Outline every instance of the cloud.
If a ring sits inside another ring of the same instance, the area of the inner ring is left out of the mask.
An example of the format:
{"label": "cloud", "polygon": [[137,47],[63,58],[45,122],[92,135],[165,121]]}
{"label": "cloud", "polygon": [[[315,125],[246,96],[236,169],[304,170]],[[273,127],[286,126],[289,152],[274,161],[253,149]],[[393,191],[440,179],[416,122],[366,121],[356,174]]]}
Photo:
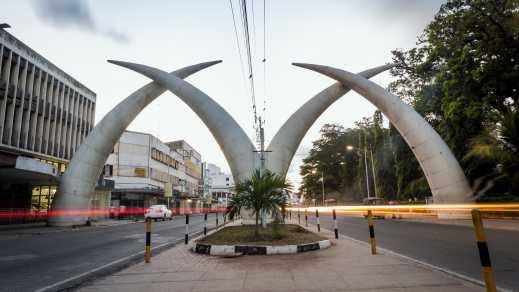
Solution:
{"label": "cloud", "polygon": [[417,25],[421,26],[426,23],[427,23],[433,19],[431,13],[436,13],[442,4],[448,0],[425,0],[421,1],[401,0],[390,0],[368,1],[362,1],[354,1],[355,8],[370,13],[375,19],[389,24],[395,22],[405,22],[411,25]]}
{"label": "cloud", "polygon": [[75,27],[83,30],[102,35],[120,43],[128,43],[130,40],[128,36],[124,33],[111,28],[101,27],[95,20],[88,4],[87,0],[36,0],[33,2],[36,13],[43,21],[60,28],[67,27]]}

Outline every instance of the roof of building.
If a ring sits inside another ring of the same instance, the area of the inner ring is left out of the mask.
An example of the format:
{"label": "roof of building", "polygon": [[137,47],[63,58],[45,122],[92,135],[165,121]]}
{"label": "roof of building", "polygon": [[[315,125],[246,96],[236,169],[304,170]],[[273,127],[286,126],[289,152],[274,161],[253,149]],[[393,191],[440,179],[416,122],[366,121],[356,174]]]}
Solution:
{"label": "roof of building", "polygon": [[10,44],[15,46],[18,50],[22,50],[29,56],[43,65],[44,65],[50,70],[68,80],[73,85],[91,95],[95,101],[96,97],[96,93],[87,87],[67,73],[55,65],[50,61],[46,58],[41,55],[34,50],[23,42],[18,39],[8,32],[0,28],[0,40],[3,39]]}

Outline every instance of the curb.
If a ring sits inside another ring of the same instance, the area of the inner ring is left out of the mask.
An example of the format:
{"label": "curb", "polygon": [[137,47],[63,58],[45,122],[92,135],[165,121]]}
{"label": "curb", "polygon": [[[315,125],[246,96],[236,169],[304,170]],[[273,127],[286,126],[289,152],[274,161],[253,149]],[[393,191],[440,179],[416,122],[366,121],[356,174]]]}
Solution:
{"label": "curb", "polygon": [[265,255],[288,254],[294,254],[316,250],[325,249],[331,246],[330,240],[322,240],[320,241],[298,245],[283,245],[279,246],[263,245],[214,245],[197,243],[192,249],[195,253],[202,254],[207,254],[213,256],[226,256],[249,255]]}

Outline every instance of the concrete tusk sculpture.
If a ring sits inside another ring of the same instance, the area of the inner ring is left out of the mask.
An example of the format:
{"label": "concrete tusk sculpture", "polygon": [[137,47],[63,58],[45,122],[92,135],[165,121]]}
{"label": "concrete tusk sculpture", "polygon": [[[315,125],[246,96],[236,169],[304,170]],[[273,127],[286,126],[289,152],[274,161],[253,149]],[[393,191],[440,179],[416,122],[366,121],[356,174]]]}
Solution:
{"label": "concrete tusk sculpture", "polygon": [[293,63],[293,65],[312,70],[332,78],[349,87],[367,99],[383,112],[403,137],[415,155],[427,179],[435,203],[459,203],[472,201],[472,191],[464,174],[458,162],[447,145],[433,128],[412,108],[406,104],[398,97],[390,93],[378,85],[361,76],[339,69],[320,65],[297,63]]}
{"label": "concrete tusk sculpture", "polygon": [[[267,159],[266,164],[268,169],[283,176],[286,176],[288,169],[295,154],[302,140],[309,129],[324,111],[336,101],[348,92],[351,89],[345,86],[341,82],[337,82],[320,92],[309,100],[295,112],[288,119],[278,131],[271,141],[267,149]],[[393,64],[388,64],[363,71],[357,74],[366,78],[370,78],[392,68]]]}
{"label": "concrete tusk sculpture", "polygon": [[154,80],[175,94],[191,108],[209,129],[219,145],[230,167],[234,177],[238,181],[247,178],[252,171],[260,166],[256,158],[258,155],[254,152],[255,147],[246,133],[230,115],[230,114],[206,94],[186,81],[155,68],[144,65],[126,62],[109,60],[109,62],[137,72]]}
{"label": "concrete tusk sculpture", "polygon": [[[140,111],[167,89],[173,92],[191,108],[207,126],[217,141],[227,160],[236,181],[247,178],[253,170],[260,167],[260,156],[255,150],[254,145],[244,131],[224,109],[206,94],[182,79],[200,70],[222,61],[208,62],[184,68],[169,74],[163,71],[145,65],[116,61],[108,61],[140,73],[156,81],[139,89],[114,108],[93,130],[75,154],[62,178],[58,193],[53,203],[52,210],[60,212],[75,211],[88,211],[96,183],[108,155],[123,132]],[[293,114],[280,129],[273,139],[267,150],[273,152],[268,152],[266,168],[285,177],[294,155],[303,137],[318,117],[334,102],[350,90],[338,81],[312,98]],[[48,219],[51,225],[72,225],[86,223],[87,215],[75,215],[66,216],[55,216]],[[361,72],[360,75],[369,78],[389,69],[393,65],[384,65]]]}
{"label": "concrete tusk sculpture", "polygon": [[[116,143],[126,128],[143,109],[166,90],[156,82],[151,82],[134,92],[116,106],[98,123],[77,150],[74,155],[61,179],[59,189],[52,203],[52,209],[53,213],[62,212],[57,216],[51,216],[48,221],[49,225],[56,226],[75,225],[84,224],[88,219],[87,213],[90,209],[90,205],[94,192],[95,186],[108,156]],[[201,70],[221,62],[222,61],[212,61],[189,66],[170,73],[179,78],[185,78]],[[67,215],[69,211],[74,211]]]}

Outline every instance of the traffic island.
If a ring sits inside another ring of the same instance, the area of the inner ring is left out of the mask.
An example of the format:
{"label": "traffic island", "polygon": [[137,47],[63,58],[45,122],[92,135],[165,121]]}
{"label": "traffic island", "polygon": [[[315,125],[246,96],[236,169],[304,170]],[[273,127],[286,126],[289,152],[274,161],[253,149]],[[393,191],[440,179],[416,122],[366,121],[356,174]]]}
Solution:
{"label": "traffic island", "polygon": [[259,228],[256,234],[256,225],[248,225],[228,226],[196,241],[193,247],[193,251],[200,254],[206,254],[218,256],[262,255],[291,254],[316,250],[327,248],[331,246],[331,242],[326,238],[310,231],[298,225],[290,224],[270,224],[265,228]]}

